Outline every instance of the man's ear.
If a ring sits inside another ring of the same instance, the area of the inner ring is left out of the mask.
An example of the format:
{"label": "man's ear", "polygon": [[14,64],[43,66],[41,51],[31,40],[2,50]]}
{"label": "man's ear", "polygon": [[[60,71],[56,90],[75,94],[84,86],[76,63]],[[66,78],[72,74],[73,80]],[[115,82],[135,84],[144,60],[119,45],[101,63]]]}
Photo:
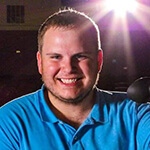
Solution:
{"label": "man's ear", "polygon": [[38,51],[36,54],[37,62],[38,70],[41,75],[42,73],[42,64],[41,53]]}
{"label": "man's ear", "polygon": [[103,52],[104,51],[100,50],[98,52],[98,70],[101,71],[103,63]]}

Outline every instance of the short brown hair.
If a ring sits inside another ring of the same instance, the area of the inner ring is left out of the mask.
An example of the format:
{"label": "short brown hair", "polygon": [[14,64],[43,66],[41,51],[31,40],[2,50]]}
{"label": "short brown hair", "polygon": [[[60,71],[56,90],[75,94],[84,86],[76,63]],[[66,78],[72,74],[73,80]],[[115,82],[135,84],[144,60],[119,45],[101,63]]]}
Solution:
{"label": "short brown hair", "polygon": [[38,50],[40,51],[42,50],[43,42],[43,37],[46,31],[51,27],[57,27],[70,28],[74,28],[74,27],[83,29],[85,32],[89,32],[92,38],[91,38],[95,43],[96,49],[100,50],[101,48],[100,36],[99,29],[96,23],[89,17],[83,13],[70,8],[68,8],[59,11],[48,17],[40,27],[38,31]]}

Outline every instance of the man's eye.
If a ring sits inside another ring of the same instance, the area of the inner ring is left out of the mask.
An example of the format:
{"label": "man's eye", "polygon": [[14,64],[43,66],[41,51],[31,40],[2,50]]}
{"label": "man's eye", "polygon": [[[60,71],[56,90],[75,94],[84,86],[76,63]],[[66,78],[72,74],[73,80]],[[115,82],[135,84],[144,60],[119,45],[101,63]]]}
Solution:
{"label": "man's eye", "polygon": [[55,56],[50,56],[51,59],[60,59],[62,57],[58,55],[53,55]]}
{"label": "man's eye", "polygon": [[76,57],[79,61],[82,60],[86,59],[88,57],[84,55],[76,55]]}

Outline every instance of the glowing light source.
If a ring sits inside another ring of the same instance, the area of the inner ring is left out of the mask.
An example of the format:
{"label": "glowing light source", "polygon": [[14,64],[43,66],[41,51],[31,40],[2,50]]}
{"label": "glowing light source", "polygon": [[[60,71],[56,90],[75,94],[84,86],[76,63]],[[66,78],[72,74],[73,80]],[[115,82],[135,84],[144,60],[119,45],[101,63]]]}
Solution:
{"label": "glowing light source", "polygon": [[126,13],[127,12],[134,12],[136,10],[137,4],[136,0],[106,0],[106,3],[105,4],[108,10],[112,10],[114,11],[116,15],[120,16],[124,16]]}
{"label": "glowing light source", "polygon": [[16,54],[18,54],[22,52],[20,50],[16,50]]}

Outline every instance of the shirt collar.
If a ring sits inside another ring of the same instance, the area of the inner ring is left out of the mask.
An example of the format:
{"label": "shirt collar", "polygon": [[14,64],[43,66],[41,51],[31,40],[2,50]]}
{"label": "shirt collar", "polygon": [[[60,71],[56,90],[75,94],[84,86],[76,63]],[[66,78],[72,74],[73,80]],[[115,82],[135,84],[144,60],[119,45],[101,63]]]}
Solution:
{"label": "shirt collar", "polygon": [[108,121],[108,107],[105,100],[105,97],[101,91],[102,90],[96,89],[96,102],[93,107],[91,111],[91,113],[90,113],[88,118],[93,120],[94,122],[107,123]]}
{"label": "shirt collar", "polygon": [[59,121],[58,119],[51,110],[48,105],[46,101],[44,95],[45,87],[43,84],[42,87],[40,90],[38,100],[39,98],[39,104],[40,116],[42,121],[47,122],[55,123]]}
{"label": "shirt collar", "polygon": [[[108,108],[105,101],[105,98],[102,92],[98,89],[96,89],[96,102],[93,107],[87,119],[88,120],[92,121],[93,122],[107,123],[108,121]],[[45,86],[43,85],[40,91],[39,96],[39,107],[41,120],[47,122],[55,123],[60,121],[54,114],[49,107],[46,102],[44,95]]]}

